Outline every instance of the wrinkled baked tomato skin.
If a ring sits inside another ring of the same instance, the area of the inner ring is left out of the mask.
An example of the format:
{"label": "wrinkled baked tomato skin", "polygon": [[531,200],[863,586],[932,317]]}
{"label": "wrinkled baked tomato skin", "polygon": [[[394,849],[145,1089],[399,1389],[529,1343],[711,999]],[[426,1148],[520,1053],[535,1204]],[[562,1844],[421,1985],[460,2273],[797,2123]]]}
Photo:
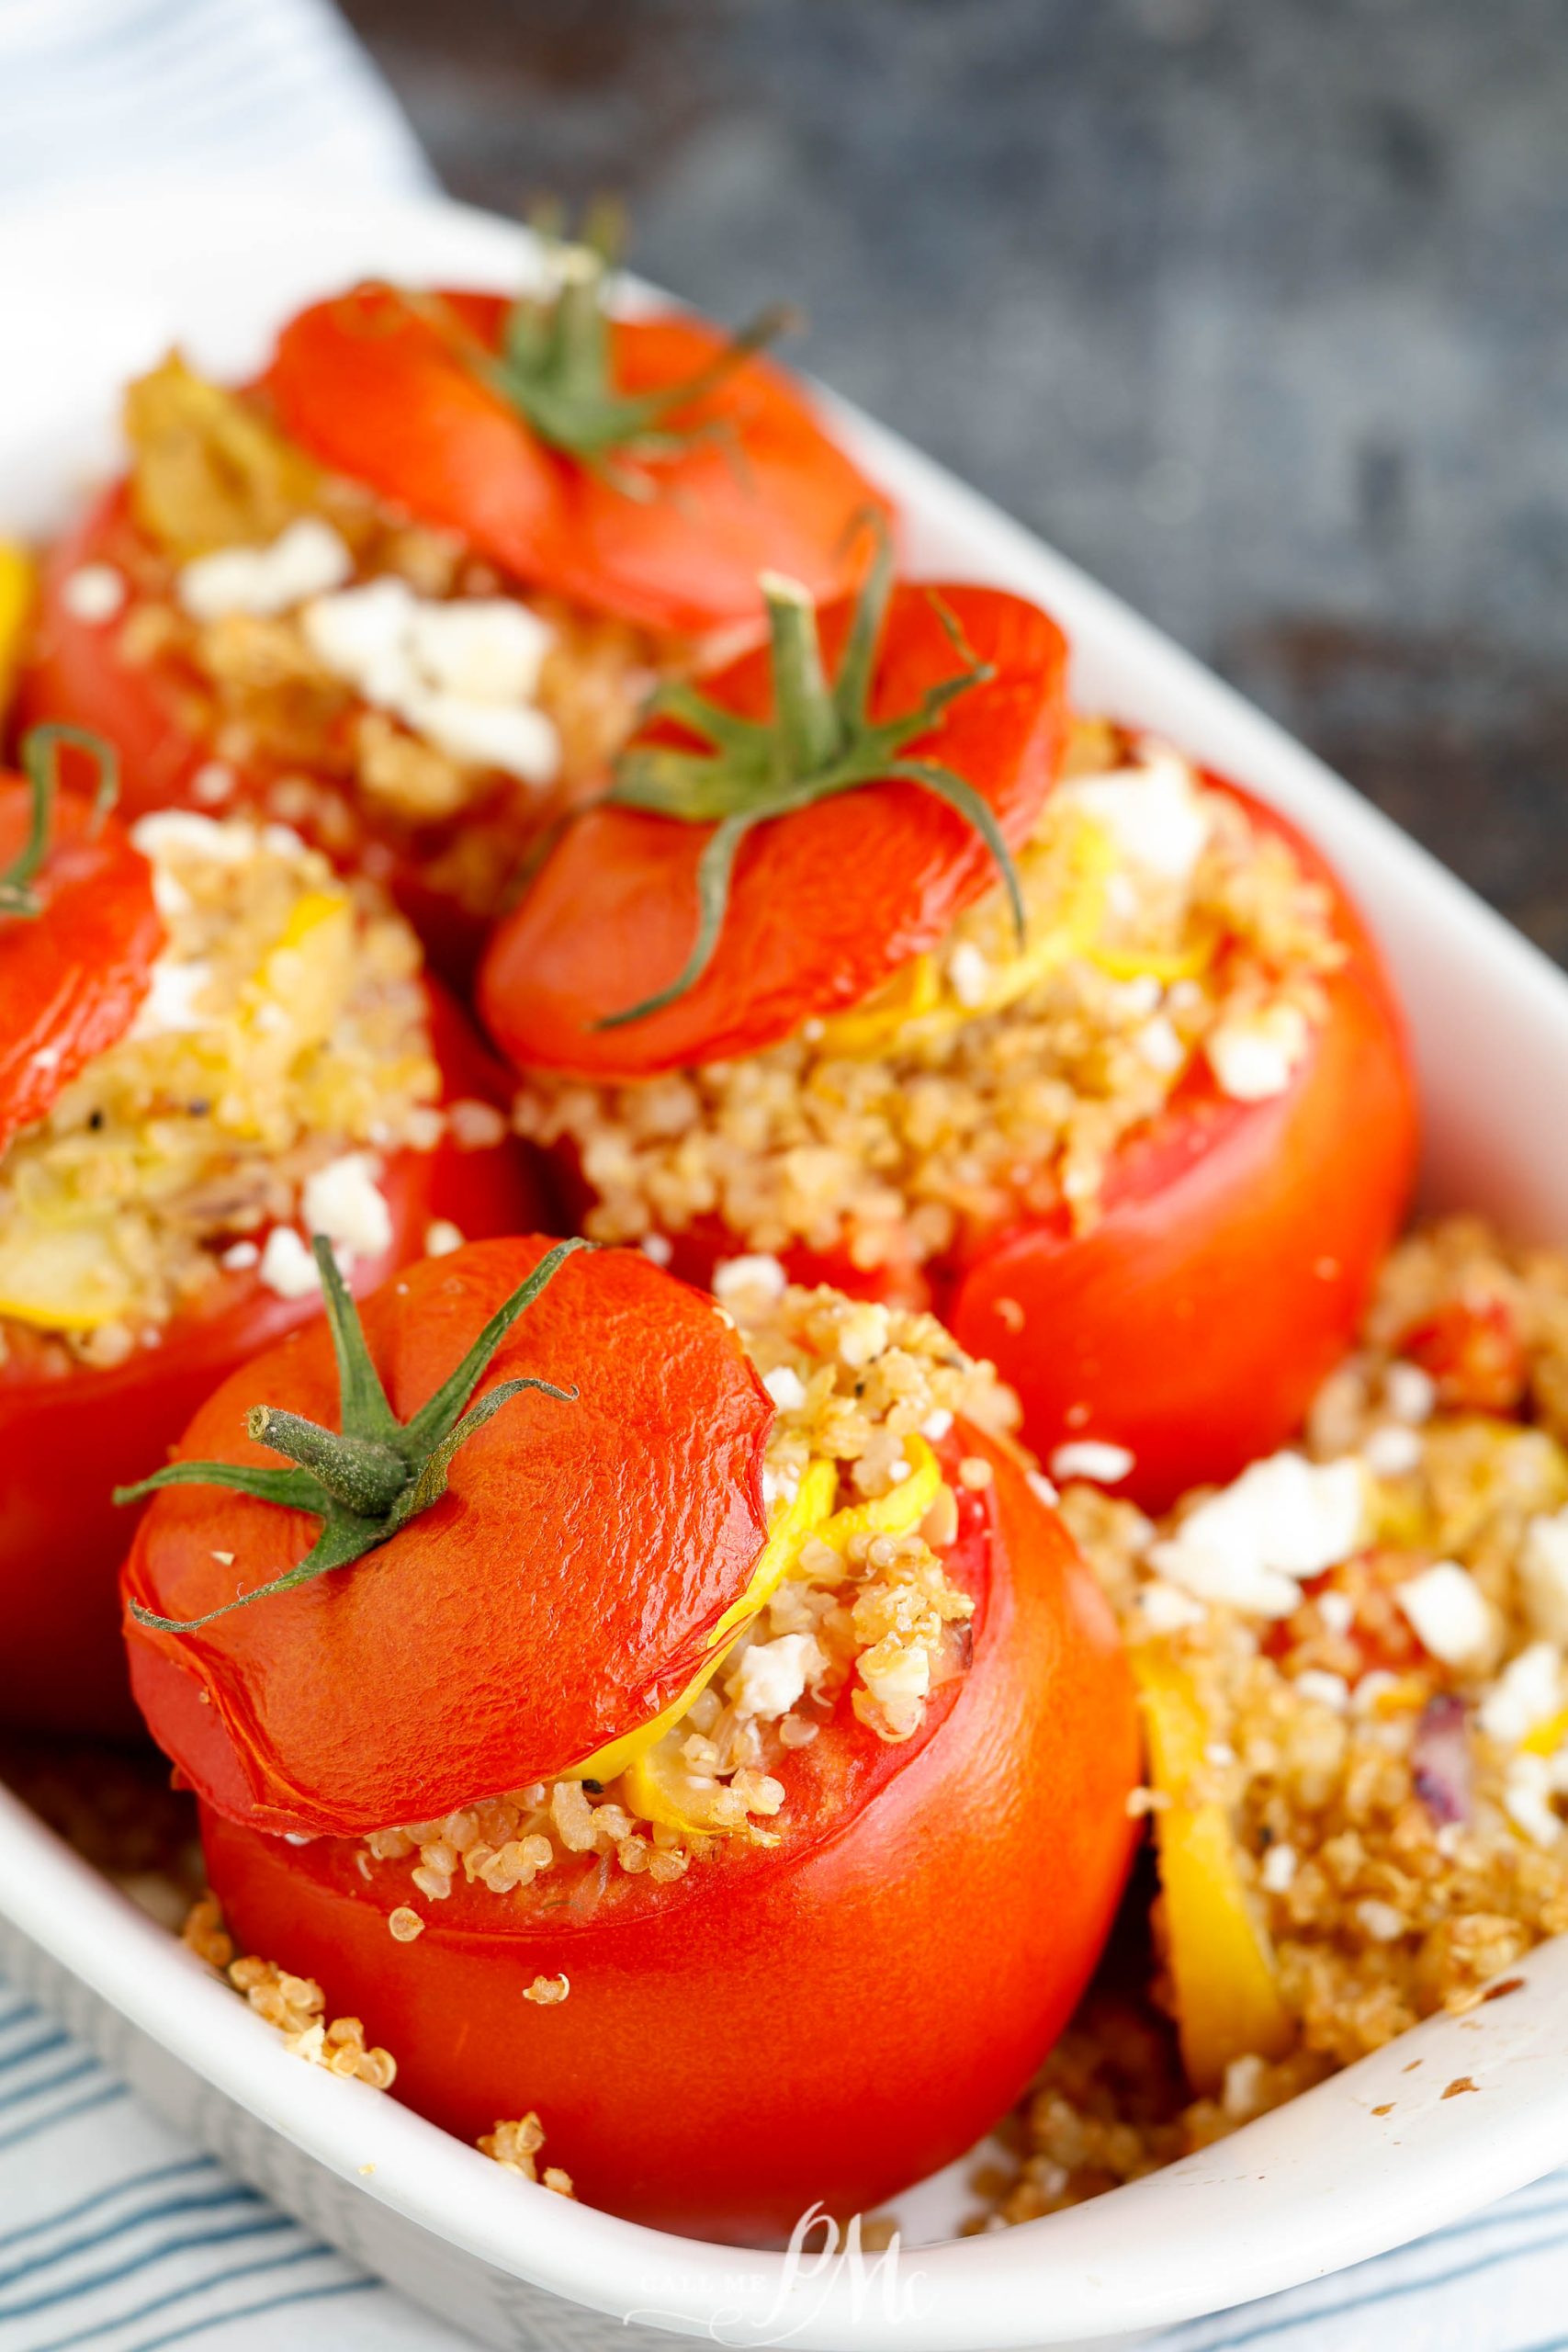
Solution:
{"label": "wrinkled baked tomato skin", "polygon": [[[141,1729],[129,1684],[117,1580],[139,1513],[114,1506],[110,1490],[157,1467],[201,1403],[230,1374],[316,1314],[319,1300],[285,1300],[246,1272],[222,1273],[196,1311],[171,1323],[161,1344],[108,1369],[67,1363],[20,1327],[8,1328],[0,1382],[0,1724],[86,1736],[121,1736]],[[388,1159],[380,1182],[393,1217],[393,1242],[384,1257],[356,1265],[353,1287],[361,1294],[423,1254],[431,1221],[448,1218],[470,1238],[515,1230],[537,1220],[537,1186],[531,1165],[515,1142],[463,1151],[447,1136],[432,1153],[403,1151]],[[495,1070],[452,1003],[432,990],[432,1041],[448,1100],[495,1099]]]}
{"label": "wrinkled baked tomato skin", "polygon": [[[857,526],[890,505],[832,437],[805,390],[772,361],[751,356],[667,421],[691,439],[645,469],[646,495],[630,494],[609,467],[590,467],[556,452],[470,367],[441,327],[393,288],[370,283],[303,311],[283,330],[265,384],[285,429],[318,458],[430,524],[454,531],[508,573],[615,616],[692,639],[761,616],[758,572],[770,568],[799,579],[815,598],[839,593],[863,571],[869,541]],[[611,378],[618,391],[640,396],[684,381],[719,358],[728,340],[718,329],[683,313],[610,322]],[[437,298],[450,322],[491,350],[499,346],[510,303],[496,295],[455,291]]]}
{"label": "wrinkled baked tomato skin", "polygon": [[[726,1848],[671,1887],[614,1873],[607,1898],[580,1908],[541,1876],[525,1896],[497,1897],[458,1881],[446,1902],[424,1904],[401,1864],[374,1862],[345,1840],[293,1847],[207,1812],[202,1829],[211,1883],[240,1944],[321,1979],[333,2013],[354,2013],[399,2062],[395,2096],[468,2142],[501,2120],[537,2109],[547,2133],[546,2160],[567,2167],[584,2200],[643,2222],[737,2241],[777,2242],[818,2198],[837,2212],[870,2209],[968,2148],[1014,2100],[1073,2008],[1110,1927],[1133,1848],[1125,1801],[1139,1771],[1130,1680],[1107,1605],[1062,1527],[1009,1460],[966,1431],[964,1450],[988,1452],[997,1479],[983,1498],[961,1488],[961,1532],[949,1566],[981,1602],[970,1668],[933,1702],[924,1733],[904,1748],[876,1744],[844,1713],[779,1769],[790,1792],[777,1849]],[[569,1997],[547,2007],[522,1998],[536,1977],[566,1973]],[[393,1940],[386,1918],[410,1901],[426,1917],[414,1942]]]}
{"label": "wrinkled baked tomato skin", "polygon": [[[992,1359],[1024,1403],[1023,1438],[1044,1459],[1068,1441],[1093,1437],[1127,1447],[1135,1465],[1114,1491],[1157,1511],[1196,1484],[1226,1481],[1292,1438],[1314,1393],[1349,1343],[1411,1198],[1418,1137],[1415,1081],[1403,1016],[1376,948],[1352,902],[1319,854],[1277,813],[1212,775],[1206,781],[1240,800],[1259,828],[1288,840],[1307,872],[1329,890],[1347,962],[1325,982],[1325,1019],[1283,1094],[1250,1104],[1225,1100],[1201,1070],[1188,1077],[1156,1121],[1125,1139],[1113,1156],[1097,1222],[1075,1234],[1065,1216],[967,1226],[944,1261],[896,1257],[867,1272],[846,1254],[788,1248],[780,1254],[792,1280],[936,1312],[969,1352]],[[673,1271],[705,1284],[718,1261],[750,1247],[712,1217],[671,1238]],[[558,1148],[550,1175],[563,1211],[581,1224],[594,1198],[570,1148]]]}

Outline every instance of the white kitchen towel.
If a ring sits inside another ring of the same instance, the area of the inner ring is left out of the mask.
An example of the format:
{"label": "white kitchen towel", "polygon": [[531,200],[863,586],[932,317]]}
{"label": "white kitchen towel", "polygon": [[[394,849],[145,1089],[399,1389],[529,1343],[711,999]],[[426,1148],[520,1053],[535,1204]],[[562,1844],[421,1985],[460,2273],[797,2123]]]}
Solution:
{"label": "white kitchen towel", "polygon": [[[342,2258],[150,2115],[90,2054],[0,1983],[0,2352],[157,2352],[177,2344],[253,2352],[457,2352],[460,2338]],[[0,237],[7,206],[40,207],[54,194],[274,172],[280,186],[358,195],[431,185],[431,175],[393,101],[326,0],[0,0]],[[1424,2352],[1568,2352],[1568,2174],[1561,2174],[1403,2251],[1280,2297],[1161,2335],[1148,2352],[1382,2352],[1392,2336]],[[605,2352],[624,2339],[608,2320],[600,2332]],[[578,2320],[573,2344],[594,2339]]]}

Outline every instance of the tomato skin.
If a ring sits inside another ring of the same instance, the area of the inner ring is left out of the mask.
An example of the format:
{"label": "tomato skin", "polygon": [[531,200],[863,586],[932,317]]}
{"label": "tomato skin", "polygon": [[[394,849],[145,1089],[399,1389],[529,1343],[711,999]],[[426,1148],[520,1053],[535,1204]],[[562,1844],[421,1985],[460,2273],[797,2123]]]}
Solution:
{"label": "tomato skin", "polygon": [[[370,284],[305,310],[284,329],[265,382],[284,428],[319,459],[428,522],[457,532],[516,579],[545,585],[597,611],[691,638],[761,615],[757,573],[771,567],[800,579],[815,598],[841,591],[864,565],[866,540],[854,527],[870,512],[891,516],[891,506],[829,434],[807,397],[783,370],[758,357],[741,362],[716,390],[671,417],[674,427],[707,428],[682,452],[651,467],[652,496],[638,499],[539,440],[525,421],[472,372],[440,332],[390,288]],[[611,322],[612,379],[621,391],[642,394],[685,379],[717,358],[728,340],[719,330],[682,314]],[[436,298],[469,334],[496,348],[509,305],[497,295],[454,292]]]}
{"label": "tomato skin", "polygon": [[[0,1723],[86,1736],[126,1736],[141,1729],[129,1684],[116,1580],[140,1514],[113,1505],[110,1489],[157,1468],[203,1399],[238,1367],[315,1315],[318,1302],[283,1300],[248,1272],[223,1275],[202,1309],[171,1324],[163,1345],[110,1368],[41,1366],[27,1335],[12,1331],[0,1376]],[[470,1237],[507,1231],[537,1221],[537,1188],[530,1162],[513,1138],[494,1148],[460,1151],[448,1136],[432,1153],[402,1152],[388,1160],[381,1183],[394,1219],[394,1241],[385,1258],[356,1266],[353,1288],[363,1294],[400,1266],[423,1257],[427,1225],[448,1218]],[[496,1099],[495,1070],[451,1002],[432,990],[432,1040],[448,1099]]]}
{"label": "tomato skin", "polygon": [[[152,871],[112,816],[96,817],[90,804],[73,791],[56,794],[46,854],[30,887],[39,910],[33,914],[0,913],[0,1152],[19,1130],[44,1118],[54,1100],[85,1066],[125,1034],[148,989],[152,967],[166,940],[153,899]],[[0,775],[0,874],[11,866],[28,841],[33,803],[30,788],[21,778]]]}
{"label": "tomato skin", "polygon": [[[756,828],[740,847],[720,943],[701,978],[673,1004],[622,1027],[595,1025],[673,979],[687,958],[698,926],[697,867],[712,829],[614,805],[591,809],[572,822],[515,910],[496,928],[480,972],[479,1001],[488,1029],[514,1064],[620,1080],[756,1051],[792,1034],[804,1020],[862,1002],[892,971],[941,941],[957,914],[989,889],[997,876],[989,853],[964,820],[916,784],[892,781],[829,798]],[[1065,741],[1066,641],[1046,614],[1021,598],[990,588],[903,586],[894,589],[878,654],[871,710],[879,720],[917,708],[925,691],[962,667],[942,611],[995,673],[955,698],[940,725],[908,746],[909,754],[952,767],[988,802],[1010,847],[1032,832]],[[702,682],[705,697],[750,719],[772,711],[769,656],[758,648]],[[820,615],[825,667],[834,676],[852,614],[846,598]],[[684,740],[661,721],[659,739]]]}
{"label": "tomato skin", "polygon": [[[534,2107],[547,2128],[547,2160],[566,2166],[585,2201],[654,2225],[741,2242],[781,2240],[817,2198],[839,2213],[870,2209],[963,2152],[1012,2103],[1071,2011],[1108,1932],[1135,1838],[1125,1804],[1139,1770],[1130,1680],[1107,1605],[1064,1531],[1008,1460],[966,1431],[964,1449],[987,1453],[997,1477],[984,1503],[964,1501],[968,1525],[977,1526],[979,1621],[971,1668],[918,1744],[873,1751],[863,1781],[832,1819],[792,1849],[725,1850],[670,1888],[619,1877],[612,1912],[599,1918],[503,1901],[458,1883],[445,1904],[410,1896],[407,1865],[366,1863],[344,1842],[293,1848],[206,1813],[202,1826],[210,1880],[241,1945],[321,1979],[332,2013],[351,2012],[399,2059],[396,2096],[467,2141]],[[571,1987],[564,2003],[542,2008],[521,1998],[535,1977],[565,1970]],[[386,1916],[411,1898],[427,1919],[412,1944],[393,1941]],[[832,1726],[782,1768],[786,1777],[836,1737]]]}

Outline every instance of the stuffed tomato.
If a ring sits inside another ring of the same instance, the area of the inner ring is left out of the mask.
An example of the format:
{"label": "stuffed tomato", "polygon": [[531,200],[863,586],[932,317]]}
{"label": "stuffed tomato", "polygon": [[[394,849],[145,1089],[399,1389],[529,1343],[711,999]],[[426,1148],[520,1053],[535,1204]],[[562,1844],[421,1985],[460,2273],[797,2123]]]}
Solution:
{"label": "stuffed tomato", "polygon": [[[200,1795],[211,1888],[241,1947],[311,1975],[396,2058],[398,2095],[465,2139],[542,2124],[551,2158],[592,2203],[660,2225],[739,2239],[776,2239],[814,2202],[864,2209],[962,2152],[1007,2108],[1072,2009],[1107,1932],[1129,1860],[1138,1747],[1127,1672],[1100,1593],[1005,1436],[1006,1395],[924,1315],[760,1282],[731,1287],[728,1314],[635,1254],[522,1241],[480,1245],[418,1269],[353,1313],[334,1300],[343,1387],[326,1333],[305,1334],[231,1380],[198,1414],[141,1527],[124,1579],[134,1681],[151,1728]],[[365,1484],[370,1431],[392,1465],[377,1520]]]}
{"label": "stuffed tomato", "polygon": [[[494,1070],[454,1011],[422,981],[416,942],[367,888],[350,891],[291,832],[180,813],[145,818],[130,830],[76,793],[53,791],[55,741],[28,738],[30,775],[0,782],[0,988],[7,1017],[0,1060],[0,1583],[6,1631],[0,1651],[0,1721],[101,1734],[133,1727],[114,1582],[132,1530],[108,1488],[157,1461],[217,1381],[320,1306],[319,1281],[299,1225],[329,1232],[359,1289],[443,1242],[508,1229],[528,1216],[533,1195],[525,1164],[497,1111]],[[78,755],[102,763],[104,747],[82,742]]]}
{"label": "stuffed tomato", "polygon": [[304,830],[342,865],[364,864],[389,883],[443,971],[466,978],[488,922],[514,892],[532,850],[565,809],[595,790],[658,669],[689,664],[710,632],[758,616],[757,569],[786,562],[827,590],[855,568],[853,520],[878,501],[786,377],[689,316],[613,322],[601,311],[602,258],[575,246],[559,251],[556,292],[529,300],[363,287],[309,309],[286,325],[265,379],[239,393],[219,389],[173,357],[127,394],[130,470],[48,555],[33,648],[20,687],[23,716],[99,726],[122,745],[128,808],[254,802]]}
{"label": "stuffed tomato", "polygon": [[1064,717],[1062,642],[1043,616],[992,591],[874,585],[823,616],[820,652],[804,604],[774,585],[773,645],[666,705],[624,756],[615,792],[570,828],[491,945],[480,978],[480,1011],[523,1077],[518,1123],[553,1152],[570,1212],[596,1238],[646,1240],[696,1280],[733,1254],[773,1254],[797,1277],[929,1305],[1019,1390],[1030,1444],[1156,1507],[1282,1442],[1349,1337],[1408,1196],[1415,1155],[1414,1091],[1400,1014],[1375,949],[1342,887],[1308,842],[1262,803],[1149,738]]}

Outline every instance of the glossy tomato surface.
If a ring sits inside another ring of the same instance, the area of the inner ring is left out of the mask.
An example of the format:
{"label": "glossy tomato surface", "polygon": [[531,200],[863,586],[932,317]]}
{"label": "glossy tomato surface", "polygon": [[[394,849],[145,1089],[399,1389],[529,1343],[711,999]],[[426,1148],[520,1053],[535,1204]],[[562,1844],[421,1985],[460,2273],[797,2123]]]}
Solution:
{"label": "glossy tomato surface", "polygon": [[[972,2145],[1017,2097],[1074,2006],[1108,1932],[1134,1842],[1125,1803],[1139,1766],[1130,1682],[1108,1607],[1061,1525],[1007,1458],[992,1453],[997,1480],[983,1498],[960,1487],[962,1522],[948,1568],[979,1600],[970,1670],[934,1699],[922,1734],[899,1748],[875,1743],[844,1709],[778,1769],[789,1792],[777,1848],[728,1847],[668,1887],[645,1876],[543,1873],[527,1891],[500,1898],[458,1878],[447,1900],[426,1904],[402,1864],[375,1861],[347,1840],[294,1846],[206,1813],[203,1832],[212,1884],[242,1947],[321,1979],[332,2014],[354,2013],[399,2062],[395,2095],[467,2141],[534,2109],[547,2129],[546,2160],[567,2167],[585,2201],[665,2228],[739,2241],[776,2242],[818,2198],[837,2213],[870,2209]],[[523,1998],[536,1976],[566,1973],[569,1997],[547,2007]],[[411,1902],[426,1919],[416,1940],[395,1941],[387,1917]]]}
{"label": "glossy tomato surface", "polygon": [[[112,1369],[86,1367],[17,1326],[8,1328],[0,1385],[0,1723],[93,1736],[130,1734],[141,1726],[129,1688],[117,1580],[139,1514],[113,1505],[111,1489],[158,1468],[203,1399],[238,1367],[318,1312],[318,1299],[285,1300],[247,1272],[223,1272],[204,1295],[201,1309],[174,1320],[157,1349],[141,1350]],[[355,1291],[367,1292],[397,1268],[423,1257],[429,1223],[448,1218],[469,1237],[502,1233],[538,1222],[535,1178],[516,1142],[465,1151],[448,1136],[430,1153],[403,1151],[388,1159],[380,1182],[392,1216],[394,1239],[382,1258],[360,1261],[353,1276]],[[494,1099],[495,1070],[450,1002],[433,992],[432,1038],[447,1100]]]}
{"label": "glossy tomato surface", "polygon": [[[863,567],[867,541],[856,526],[889,503],[837,444],[803,388],[769,360],[750,357],[665,420],[683,445],[645,463],[633,456],[589,466],[547,446],[464,357],[464,338],[494,351],[510,305],[497,295],[450,292],[415,309],[399,290],[372,283],[304,311],[284,329],[265,383],[283,427],[316,458],[424,521],[455,532],[514,578],[555,591],[596,611],[689,638],[761,615],[757,574],[767,568],[791,574],[816,598],[841,591]],[[713,366],[728,347],[722,332],[684,313],[610,322],[610,375],[615,390],[635,397],[662,391]]]}

